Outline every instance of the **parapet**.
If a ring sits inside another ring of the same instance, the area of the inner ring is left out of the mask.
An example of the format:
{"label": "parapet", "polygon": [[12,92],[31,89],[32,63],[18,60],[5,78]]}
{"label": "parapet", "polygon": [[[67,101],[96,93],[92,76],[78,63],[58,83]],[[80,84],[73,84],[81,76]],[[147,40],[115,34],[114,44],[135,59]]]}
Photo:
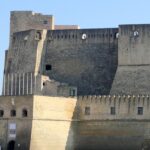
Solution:
{"label": "parapet", "polygon": [[79,119],[83,121],[86,120],[132,120],[149,120],[150,118],[149,114],[150,112],[150,96],[148,95],[121,95],[123,96],[115,95],[106,95],[108,96],[103,95],[103,96],[78,96],[77,107]]}

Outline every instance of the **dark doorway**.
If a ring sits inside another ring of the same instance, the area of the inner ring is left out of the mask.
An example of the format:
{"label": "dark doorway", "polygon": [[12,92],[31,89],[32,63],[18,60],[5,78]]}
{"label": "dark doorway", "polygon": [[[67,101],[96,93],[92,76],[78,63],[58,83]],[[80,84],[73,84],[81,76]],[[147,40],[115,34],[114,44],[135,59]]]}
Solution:
{"label": "dark doorway", "polygon": [[15,141],[10,141],[8,144],[7,150],[15,150]]}

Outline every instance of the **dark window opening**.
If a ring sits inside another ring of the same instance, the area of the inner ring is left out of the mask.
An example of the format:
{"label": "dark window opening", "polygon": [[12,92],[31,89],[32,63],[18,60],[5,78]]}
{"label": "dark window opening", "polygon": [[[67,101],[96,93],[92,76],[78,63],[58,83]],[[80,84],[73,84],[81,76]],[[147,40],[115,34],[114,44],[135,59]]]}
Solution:
{"label": "dark window opening", "polygon": [[43,21],[44,24],[48,24],[48,21],[46,20]]}
{"label": "dark window opening", "polygon": [[48,64],[47,64],[45,69],[47,70],[45,71],[49,71],[52,70],[52,66]]}
{"label": "dark window opening", "polygon": [[25,109],[23,109],[22,113],[22,117],[27,117],[28,115],[28,111]]}
{"label": "dark window opening", "polygon": [[41,40],[42,36],[41,38],[41,33],[39,32],[37,32],[35,38],[37,40]]}
{"label": "dark window opening", "polygon": [[116,114],[116,110],[115,107],[111,107],[110,110],[111,115],[115,115]]}
{"label": "dark window opening", "polygon": [[90,115],[90,107],[85,107],[85,115]]}
{"label": "dark window opening", "polygon": [[143,115],[143,107],[138,107],[138,113],[137,111],[138,115]]}
{"label": "dark window opening", "polygon": [[16,110],[11,110],[11,115],[10,113],[11,117],[15,117],[16,115]]}
{"label": "dark window opening", "polygon": [[13,44],[16,40],[16,37],[14,35],[13,38]]}
{"label": "dark window opening", "polygon": [[47,85],[45,84],[47,83],[43,82],[43,86]]}
{"label": "dark window opening", "polygon": [[0,117],[3,117],[4,113],[4,111],[2,110],[0,110]]}
{"label": "dark window opening", "polygon": [[10,141],[7,146],[7,150],[15,150],[15,141]]}

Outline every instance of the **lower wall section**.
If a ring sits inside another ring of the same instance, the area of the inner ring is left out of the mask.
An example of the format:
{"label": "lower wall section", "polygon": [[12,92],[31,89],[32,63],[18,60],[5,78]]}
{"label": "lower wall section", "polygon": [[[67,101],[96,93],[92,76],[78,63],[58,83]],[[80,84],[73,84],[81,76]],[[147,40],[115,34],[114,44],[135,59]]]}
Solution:
{"label": "lower wall section", "polygon": [[[142,145],[146,143],[147,143],[147,147],[149,143],[146,142],[150,139],[150,122],[142,121],[82,121],[78,123],[78,125],[76,134],[75,149],[78,150],[138,150],[142,149]],[[150,150],[150,147],[147,149],[146,150]]]}
{"label": "lower wall section", "polygon": [[[31,145],[30,150],[47,150],[51,149],[56,150],[140,150],[145,146],[149,146],[150,141],[150,122],[148,121],[141,121],[131,120],[127,121],[123,120],[109,121],[71,121],[73,122],[65,121],[40,120],[34,120],[33,122],[31,140]],[[150,146],[149,148],[144,150],[150,150]]]}
{"label": "lower wall section", "polygon": [[[73,139],[74,134],[73,131],[69,131],[71,130],[71,121],[65,121],[61,120],[57,121],[49,120],[33,120],[32,128],[31,141],[31,145],[30,150],[63,150],[67,149],[72,150],[74,149],[73,145],[74,140]],[[69,143],[67,143],[68,135],[69,137]],[[70,132],[70,136],[69,134]]]}

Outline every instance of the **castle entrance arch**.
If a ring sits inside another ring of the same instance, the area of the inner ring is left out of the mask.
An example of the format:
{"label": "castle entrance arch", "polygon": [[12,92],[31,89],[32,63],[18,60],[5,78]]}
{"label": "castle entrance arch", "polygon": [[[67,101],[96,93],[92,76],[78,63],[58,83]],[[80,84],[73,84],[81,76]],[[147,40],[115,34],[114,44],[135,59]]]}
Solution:
{"label": "castle entrance arch", "polygon": [[15,150],[15,141],[11,141],[8,143],[7,150]]}

